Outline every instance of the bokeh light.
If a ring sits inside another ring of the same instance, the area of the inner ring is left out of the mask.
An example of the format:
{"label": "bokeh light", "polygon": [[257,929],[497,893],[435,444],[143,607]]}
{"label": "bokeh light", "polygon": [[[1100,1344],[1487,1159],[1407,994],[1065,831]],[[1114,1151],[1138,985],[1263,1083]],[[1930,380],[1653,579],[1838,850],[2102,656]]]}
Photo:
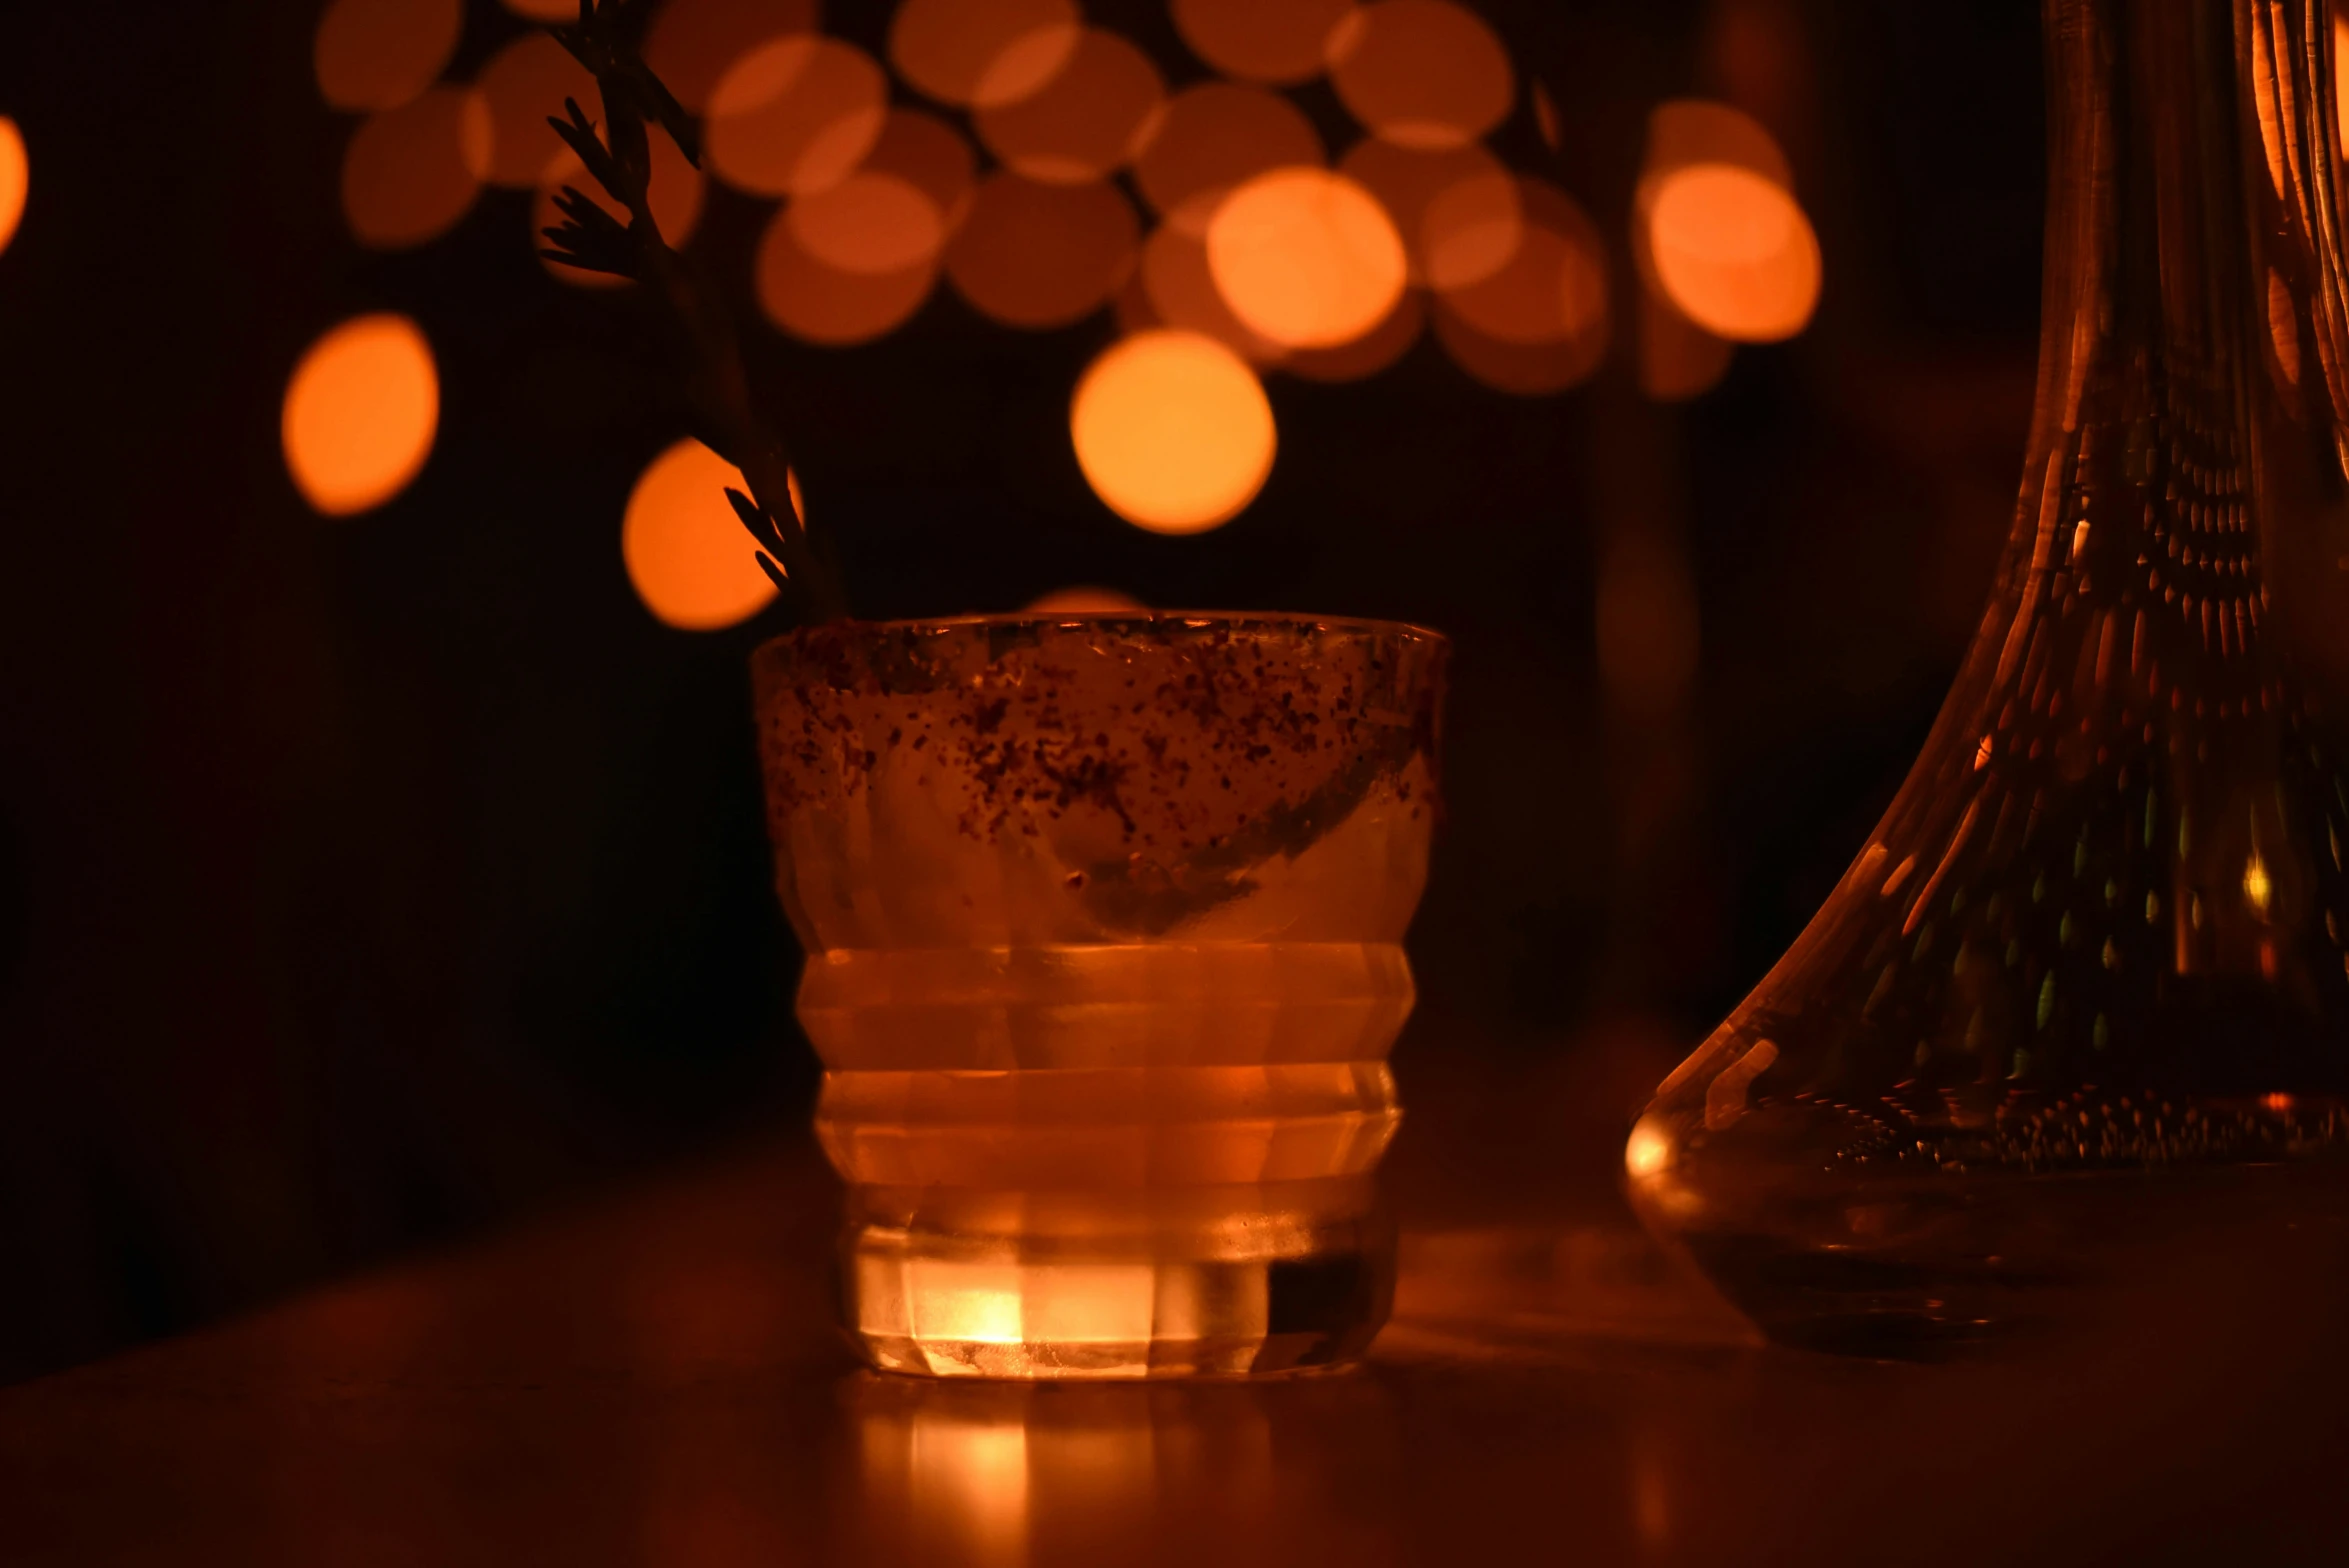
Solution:
{"label": "bokeh light", "polygon": [[1532,396],[1562,390],[1589,376],[1603,358],[1608,336],[1608,295],[1603,248],[1595,227],[1568,195],[1544,182],[1521,178],[1518,189],[1525,222],[1519,244],[1506,266],[1473,285],[1439,295],[1436,334],[1457,364],[1494,389]]}
{"label": "bokeh light", "polygon": [[689,111],[703,113],[724,74],[745,56],[769,41],[815,31],[818,20],[816,0],[667,0],[657,11],[644,38],[646,63]]}
{"label": "bokeh light", "polygon": [[1768,130],[1750,115],[1727,104],[1702,99],[1677,99],[1658,104],[1649,114],[1642,178],[1651,182],[1682,167],[1700,163],[1724,163],[1746,168],[1779,186],[1791,189],[1791,172],[1783,151]]}
{"label": "bokeh light", "polygon": [[1426,298],[1419,290],[1405,290],[1387,317],[1354,341],[1331,348],[1298,350],[1281,359],[1279,369],[1311,381],[1338,383],[1363,379],[1386,369],[1404,356],[1418,339],[1427,318]]}
{"label": "bokeh light", "polygon": [[1301,84],[1323,73],[1333,37],[1356,9],[1356,0],[1171,0],[1172,21],[1184,42],[1199,58],[1228,76],[1244,81],[1283,85]]}
{"label": "bokeh light", "polygon": [[1733,341],[1770,342],[1792,337],[1807,324],[1819,298],[1822,272],[1819,246],[1807,218],[1788,190],[1749,169],[1724,163],[1702,163],[1681,168],[1662,178],[1647,206],[1646,251],[1660,289],[1683,314],[1710,332]]}
{"label": "bokeh light", "polygon": [[941,117],[921,110],[893,107],[860,170],[894,175],[924,193],[939,212],[941,234],[951,234],[967,215],[975,189],[977,154],[960,130]]}
{"label": "bokeh light", "polygon": [[[1471,377],[1493,390],[1523,396],[1543,396],[1567,390],[1590,376],[1601,356],[1585,341],[1572,339],[1527,343],[1513,342],[1485,335],[1439,300],[1434,311],[1434,334],[1450,359]],[[1604,339],[1598,339],[1598,348],[1603,351]]]}
{"label": "bokeh light", "polygon": [[349,320],[323,334],[302,356],[289,381],[282,410],[281,435],[288,470],[298,490],[318,513],[337,516],[366,511],[392,498],[414,478],[428,457],[436,434],[439,406],[438,377],[429,345],[414,321],[394,314],[372,314]]}
{"label": "bokeh light", "polygon": [[918,90],[939,101],[962,107],[985,108],[1013,103],[1039,90],[1066,65],[1078,47],[1084,26],[1075,0],[904,0],[892,20],[887,49],[898,72]]}
{"label": "bokeh light", "polygon": [[29,196],[30,171],[28,151],[20,129],[13,119],[0,115],[0,253],[4,253],[18,230]]}
{"label": "bokeh light", "polygon": [[1385,139],[1416,148],[1462,147],[1488,133],[1506,116],[1513,100],[1515,79],[1505,48],[1480,17],[1449,0],[1376,0],[1347,16],[1330,42],[1330,78],[1343,104],[1365,127]]}
{"label": "bokeh light", "polygon": [[1638,379],[1642,392],[1658,401],[1684,401],[1711,389],[1725,375],[1734,355],[1734,345],[1690,321],[1651,287],[1638,290]]}
{"label": "bokeh light", "polygon": [[[839,183],[791,202],[779,220],[790,227],[785,243],[817,268],[854,277],[894,279],[891,283],[859,285],[854,282],[811,293],[802,285],[791,313],[806,318],[819,299],[854,298],[864,309],[844,309],[835,304],[813,313],[836,322],[831,335],[818,335],[817,341],[860,341],[871,335],[871,322],[899,320],[926,297],[946,240],[968,212],[975,178],[975,154],[959,130],[922,110],[891,109],[873,148],[862,165]],[[814,323],[803,319],[800,336]],[[850,336],[837,335],[853,323]]]}
{"label": "bokeh light", "polygon": [[1514,254],[1523,230],[1522,202],[1514,175],[1480,144],[1446,149],[1411,148],[1373,137],[1356,144],[1339,162],[1339,171],[1358,182],[1386,208],[1405,244],[1412,281],[1440,288],[1462,288],[1497,272]]}
{"label": "bokeh light", "polygon": [[[674,248],[685,246],[697,228],[705,196],[706,180],[669,137],[656,131],[648,137],[651,167],[648,192],[651,211],[665,241]],[[589,177],[575,154],[566,149],[541,184],[533,204],[530,237],[549,273],[564,282],[585,287],[620,287],[627,281],[611,274],[575,268],[544,256],[544,231],[562,220],[554,198],[566,186],[577,190],[625,224],[629,220],[625,209]]]}
{"label": "bokeh light", "polygon": [[729,69],[711,97],[705,135],[708,162],[716,176],[745,191],[772,197],[821,190],[847,176],[874,146],[887,116],[887,78],[877,62],[853,45],[822,35],[795,35],[763,43]]}
{"label": "bokeh light", "polygon": [[1074,323],[1107,302],[1130,273],[1138,252],[1138,221],[1130,204],[1113,184],[1045,185],[999,170],[979,184],[966,219],[946,249],[946,268],[954,287],[976,310],[1006,325],[1041,329]]}
{"label": "bokeh light", "polygon": [[1474,285],[1443,293],[1449,309],[1481,332],[1504,341],[1527,343],[1560,341],[1603,330],[1606,312],[1601,240],[1589,219],[1566,193],[1540,180],[1520,179],[1520,201],[1526,224],[1518,249],[1505,266]]}
{"label": "bokeh light", "polygon": [[[1785,194],[1785,203],[1764,197],[1759,204],[1773,213],[1793,206],[1790,166],[1775,138],[1758,120],[1731,105],[1696,98],[1662,102],[1650,112],[1644,163],[1634,202],[1633,250],[1643,285],[1639,314],[1639,378],[1644,392],[1663,401],[1693,397],[1717,383],[1733,358],[1733,343],[1693,316],[1661,274],[1656,249],[1656,202],[1669,189],[1677,202],[1690,198],[1690,190],[1675,183],[1688,172],[1707,168],[1737,170]],[[1675,258],[1676,285],[1733,317],[1783,325],[1791,315],[1798,330],[1810,307],[1792,311],[1790,300],[1756,302],[1754,295],[1772,289],[1816,296],[1816,268],[1805,268],[1800,242],[1772,261],[1730,264],[1682,254]],[[1731,185],[1751,197],[1751,182],[1733,181]]]}
{"label": "bokeh light", "polygon": [[[1178,327],[1206,335],[1233,349],[1252,364],[1265,365],[1285,358],[1289,348],[1253,330],[1232,309],[1215,283],[1204,235],[1209,218],[1204,214],[1189,222],[1171,219],[1155,230],[1143,245],[1139,274],[1151,324]],[[1212,208],[1220,198],[1203,195],[1193,204]]]}
{"label": "bokeh light", "polygon": [[1196,215],[1196,235],[1202,238],[1214,203],[1199,204],[1198,197],[1221,195],[1257,175],[1278,167],[1319,165],[1324,159],[1323,143],[1305,113],[1283,96],[1260,88],[1208,82],[1183,89],[1168,101],[1155,132],[1135,162],[1135,179],[1145,200],[1163,217],[1182,212]]}
{"label": "bokeh light", "polygon": [[506,9],[525,18],[544,23],[568,24],[577,22],[580,11],[578,0],[501,0]]}
{"label": "bokeh light", "polygon": [[1048,615],[1058,614],[1073,616],[1131,614],[1147,613],[1147,606],[1140,600],[1116,590],[1092,585],[1077,585],[1054,590],[1038,597],[1025,608],[1032,613]]}
{"label": "bokeh light", "polygon": [[1332,347],[1362,336],[1389,314],[1406,281],[1403,245],[1384,209],[1359,185],[1342,175],[1315,168],[1289,168],[1258,175],[1222,200],[1208,226],[1207,251],[1216,287],[1243,323],[1267,339],[1291,347]]}
{"label": "bokeh light", "polygon": [[716,630],[737,624],[762,610],[775,596],[775,586],[756,562],[755,548],[723,492],[730,487],[748,494],[749,488],[740,471],[701,442],[688,438],[668,447],[647,466],[630,493],[623,518],[621,542],[623,560],[632,586],[651,613],[666,625],[685,630]]}
{"label": "bokeh light", "polygon": [[815,260],[843,272],[873,274],[901,272],[930,262],[941,252],[944,238],[943,214],[923,191],[898,175],[862,169],[836,185],[791,203],[784,215],[798,244]]}
{"label": "bokeh light", "polygon": [[1164,79],[1146,54],[1122,36],[1099,29],[1085,29],[1063,67],[1038,89],[1014,101],[977,109],[973,118],[979,138],[1005,166],[1030,179],[1050,183],[1081,183],[1106,177],[1132,159],[1154,129],[1165,100]]}
{"label": "bokeh light", "polygon": [[472,206],[491,158],[493,135],[489,112],[477,91],[441,85],[394,109],[378,111],[359,125],[346,149],[341,174],[341,203],[350,232],[363,244],[378,249],[410,248],[435,238],[455,225]]}
{"label": "bokeh light", "polygon": [[594,79],[551,35],[534,31],[514,40],[491,58],[478,77],[477,86],[489,111],[493,129],[493,150],[486,177],[492,184],[525,190],[538,186],[569,150],[547,122],[550,116],[563,116],[566,98],[576,99],[592,121],[602,121],[601,99]]}
{"label": "bokeh light", "polygon": [[313,65],[321,95],[331,107],[351,111],[392,109],[415,98],[433,84],[453,54],[462,29],[463,0],[332,0],[321,16],[313,43]]}
{"label": "bokeh light", "polygon": [[1200,334],[1163,328],[1126,338],[1103,352],[1083,374],[1071,404],[1071,436],[1080,467],[1095,493],[1122,518],[1153,532],[1180,534],[1203,531],[1229,520],[1253,500],[1270,471],[1277,443],[1271,406],[1253,372],[1232,350]]}
{"label": "bokeh light", "polygon": [[833,347],[869,342],[900,326],[919,309],[934,287],[939,269],[935,255],[894,271],[858,271],[836,266],[811,253],[799,238],[794,217],[796,203],[777,212],[764,231],[755,260],[754,287],[763,312],[776,327],[804,341]]}

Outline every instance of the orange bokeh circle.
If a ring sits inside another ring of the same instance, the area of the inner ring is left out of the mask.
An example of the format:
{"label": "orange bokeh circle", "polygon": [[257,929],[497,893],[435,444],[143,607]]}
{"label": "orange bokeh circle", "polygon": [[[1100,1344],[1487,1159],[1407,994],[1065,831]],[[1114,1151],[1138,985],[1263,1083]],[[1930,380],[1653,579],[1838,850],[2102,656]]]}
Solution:
{"label": "orange bokeh circle", "polygon": [[1348,16],[1330,40],[1330,78],[1342,102],[1364,126],[1383,138],[1416,148],[1464,147],[1495,128],[1508,113],[1515,91],[1514,75],[1506,50],[1488,24],[1471,11],[1448,0],[1376,0]]}
{"label": "orange bokeh circle", "polygon": [[1646,253],[1661,292],[1691,321],[1722,338],[1746,342],[1777,342],[1801,332],[1816,307],[1822,283],[1821,253],[1811,225],[1790,191],[1748,168],[1724,163],[1699,163],[1673,171],[1659,181],[1646,205]]}
{"label": "orange bokeh circle", "polygon": [[1270,404],[1253,372],[1231,349],[1197,333],[1158,328],[1125,338],[1104,351],[1085,372],[1071,401],[1071,436],[1080,467],[1095,493],[1121,517],[1150,531],[1177,534],[1205,531],[1231,519],[1255,498],[1270,470],[1278,443]]}
{"label": "orange bokeh circle", "polygon": [[1270,341],[1294,348],[1331,348],[1362,336],[1388,315],[1406,283],[1407,269],[1402,243],[1388,214],[1368,192],[1346,176],[1317,168],[1286,168],[1255,176],[1217,205],[1206,234],[1209,263],[1219,292],[1244,324]]}
{"label": "orange bokeh circle", "polygon": [[439,86],[400,106],[371,115],[357,127],[345,151],[340,183],[341,204],[350,231],[361,243],[376,249],[405,249],[434,239],[461,221],[479,193],[494,134],[487,106],[473,89]]}
{"label": "orange bokeh circle", "polygon": [[777,589],[756,562],[755,548],[723,492],[729,487],[748,493],[748,486],[738,469],[696,439],[679,440],[652,460],[632,488],[624,513],[621,534],[622,557],[631,585],[650,612],[667,625],[686,630],[718,630],[748,619],[773,600]]}
{"label": "orange bokeh circle", "polygon": [[795,195],[820,190],[846,177],[872,150],[887,119],[887,78],[878,63],[853,45],[822,35],[794,35],[771,40],[745,55],[722,77],[711,98],[705,130],[706,157],[716,176],[744,191],[770,196]]}
{"label": "orange bokeh circle", "polygon": [[1045,185],[999,170],[980,184],[965,220],[945,251],[947,273],[958,293],[984,314],[1006,325],[1040,329],[1072,324],[1106,303],[1130,274],[1138,253],[1138,221],[1128,200],[1111,184]]}
{"label": "orange bokeh circle", "polygon": [[437,429],[439,398],[437,372],[428,342],[412,319],[384,312],[355,318],[327,331],[305,352],[288,381],[281,416],[281,439],[290,477],[309,504],[322,515],[341,516],[368,510],[392,498],[414,478],[428,458]]}
{"label": "orange bokeh circle", "polygon": [[0,252],[5,252],[18,229],[29,197],[30,172],[28,151],[22,133],[14,120],[0,115]]}
{"label": "orange bokeh circle", "polygon": [[1238,80],[1279,85],[1296,85],[1313,79],[1325,69],[1333,36],[1356,10],[1356,0],[1170,0],[1171,18],[1179,35],[1197,56],[1224,74]]}
{"label": "orange bokeh circle", "polygon": [[320,17],[313,39],[313,68],[320,91],[329,106],[348,111],[392,109],[415,98],[432,85],[452,56],[462,31],[463,0],[332,0]]}
{"label": "orange bokeh circle", "polygon": [[1258,87],[1212,82],[1187,87],[1169,99],[1149,142],[1135,160],[1134,178],[1146,202],[1171,222],[1179,211],[1196,220],[1193,233],[1202,239],[1214,203],[1200,204],[1199,198],[1223,194],[1254,176],[1277,167],[1319,165],[1325,157],[1321,138],[1304,112],[1282,95]]}

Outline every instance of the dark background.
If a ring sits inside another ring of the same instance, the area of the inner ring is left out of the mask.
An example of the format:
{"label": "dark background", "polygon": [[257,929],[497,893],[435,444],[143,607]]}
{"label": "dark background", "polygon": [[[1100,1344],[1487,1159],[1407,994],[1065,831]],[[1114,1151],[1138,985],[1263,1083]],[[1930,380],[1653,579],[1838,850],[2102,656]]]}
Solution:
{"label": "dark background", "polygon": [[[554,286],[524,247],[528,195],[490,192],[452,235],[410,254],[371,256],[347,240],[334,198],[347,121],[319,103],[309,67],[317,0],[0,2],[0,101],[31,147],[32,200],[0,270],[0,1378],[57,1366],[804,1116],[816,1068],[789,1015],[798,958],[769,892],[743,661],[770,621],[708,636],[664,630],[637,605],[615,549],[620,502],[643,463],[679,435],[642,322],[623,301]],[[1066,394],[1111,322],[1031,335],[986,324],[943,288],[912,325],[871,348],[821,352],[758,329],[755,372],[801,446],[811,499],[836,526],[862,615],[1010,609],[1066,583],[1109,584],[1158,604],[1305,609],[1426,621],[1458,641],[1446,780],[1453,810],[1413,941],[1424,1007],[1398,1058],[1406,1094],[1438,1047],[1527,1064],[1564,1059],[1625,1022],[1683,1049],[1762,974],[1834,881],[1911,760],[1976,618],[2011,504],[2032,380],[2042,168],[2038,17],[2027,0],[1928,7],[1841,0],[1486,0],[1524,75],[1549,84],[1565,124],[1560,170],[1520,114],[1495,140],[1506,158],[1557,177],[1620,240],[1649,106],[1686,93],[1738,102],[1778,133],[1821,238],[1828,282],[1816,323],[1790,345],[1743,349],[1720,387],[1679,407],[1641,398],[1626,353],[1568,395],[1518,400],[1478,387],[1425,338],[1396,369],[1352,386],[1273,379],[1283,449],[1259,503],[1218,533],[1167,540],[1119,524],[1087,491],[1066,442]],[[440,357],[441,434],[422,478],[382,511],[334,523],[311,516],[282,472],[276,419],[289,366],[326,325],[378,307],[415,315]],[[1621,712],[1598,680],[1592,614],[1600,543],[1630,527],[1664,531],[1694,573],[1703,659],[1691,700],[1664,715]],[[715,191],[699,244],[742,279],[760,209]],[[1089,14],[1144,41],[1179,82],[1185,58],[1157,4],[1095,0]],[[525,23],[474,0],[458,79]],[[889,8],[834,0],[827,25],[875,46]]]}

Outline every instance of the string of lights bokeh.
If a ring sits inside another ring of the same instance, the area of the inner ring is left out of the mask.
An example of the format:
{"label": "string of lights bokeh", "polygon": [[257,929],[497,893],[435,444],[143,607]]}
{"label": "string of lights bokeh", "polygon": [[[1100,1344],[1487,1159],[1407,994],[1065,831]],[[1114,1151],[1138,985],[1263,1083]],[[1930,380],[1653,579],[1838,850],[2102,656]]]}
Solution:
{"label": "string of lights bokeh", "polygon": [[[889,21],[885,61],[821,30],[816,0],[670,0],[653,14],[643,46],[650,63],[705,127],[702,171],[657,135],[652,205],[672,244],[691,241],[710,179],[774,205],[749,270],[759,312],[776,332],[843,350],[896,332],[943,286],[984,317],[1011,330],[1056,330],[1109,311],[1119,331],[1072,387],[1068,430],[1079,468],[1102,503],[1133,526],[1176,535],[1212,529],[1247,509],[1273,467],[1280,440],[1266,377],[1356,381],[1389,368],[1428,332],[1461,372],[1495,393],[1544,397],[1584,382],[1609,354],[1612,282],[1601,232],[1568,192],[1497,157],[1486,141],[1522,104],[1553,149],[1561,139],[1558,106],[1521,76],[1498,33],[1454,0],[1168,0],[1175,34],[1212,77],[1170,90],[1163,67],[1130,38],[1086,21],[1075,0],[903,0]],[[430,244],[486,198],[512,200],[514,243],[535,246],[562,185],[591,185],[544,121],[569,96],[595,107],[594,81],[547,34],[532,31],[503,46],[466,84],[442,79],[464,29],[463,0],[329,0],[314,38],[316,83],[327,103],[356,117],[341,169],[340,209],[357,243],[386,251]],[[1721,379],[1736,343],[1784,340],[1805,328],[1821,292],[1821,251],[1769,130],[1727,104],[1682,100],[1655,107],[1631,220],[1640,386],[1658,399],[1694,397]],[[434,355],[421,324],[375,313],[324,330],[293,370],[283,412],[286,463],[297,489],[322,515],[354,515],[392,499],[429,461],[440,405]],[[616,510],[628,577],[650,613],[677,629],[712,631],[754,616],[772,597],[721,494],[739,476],[688,440],[659,454]],[[1334,154],[1290,92],[1324,77],[1361,136]],[[27,184],[22,144],[0,120],[0,246],[6,243]],[[575,0],[502,0],[509,11],[541,23],[575,17]],[[548,274],[570,287],[618,286],[549,261]],[[1081,591],[1045,602],[1061,610],[1101,602]]]}

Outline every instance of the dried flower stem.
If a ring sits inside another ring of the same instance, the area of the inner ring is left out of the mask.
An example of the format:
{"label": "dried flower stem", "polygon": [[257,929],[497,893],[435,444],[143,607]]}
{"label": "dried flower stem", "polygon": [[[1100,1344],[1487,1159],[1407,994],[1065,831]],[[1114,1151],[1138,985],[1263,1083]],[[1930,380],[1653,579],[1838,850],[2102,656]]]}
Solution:
{"label": "dried flower stem", "polygon": [[793,500],[789,454],[779,434],[760,418],[752,399],[737,337],[721,298],[699,270],[664,240],[650,206],[650,122],[657,122],[695,167],[700,167],[699,135],[689,116],[640,56],[628,28],[646,0],[581,0],[578,23],[548,30],[597,80],[604,116],[602,135],[575,100],[565,100],[566,115],[548,121],[610,198],[630,215],[626,224],[577,188],[565,186],[555,199],[564,221],[545,230],[545,256],[566,265],[627,277],[657,291],[680,333],[687,392],[706,444],[742,471],[750,494],[728,488],[727,496],[759,548],[757,560],[804,623],[846,619],[846,601],[833,561],[806,527]]}

